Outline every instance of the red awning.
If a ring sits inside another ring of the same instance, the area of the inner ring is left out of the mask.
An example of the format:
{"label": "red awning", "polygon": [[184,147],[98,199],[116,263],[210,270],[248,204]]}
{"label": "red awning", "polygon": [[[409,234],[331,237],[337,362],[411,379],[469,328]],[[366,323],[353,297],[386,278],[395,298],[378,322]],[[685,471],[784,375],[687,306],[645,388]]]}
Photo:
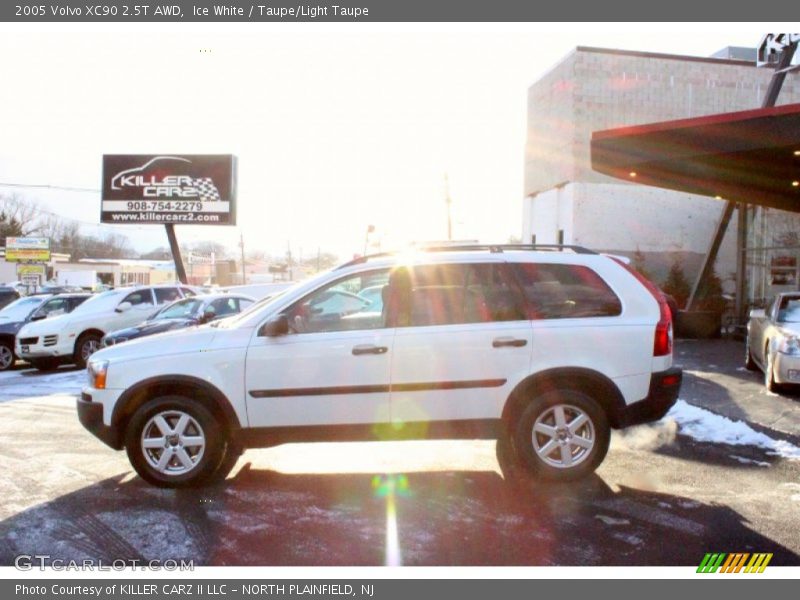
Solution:
{"label": "red awning", "polygon": [[800,213],[800,103],[782,106],[593,132],[591,144],[592,166],[594,170],[626,181],[736,201],[741,201]]}

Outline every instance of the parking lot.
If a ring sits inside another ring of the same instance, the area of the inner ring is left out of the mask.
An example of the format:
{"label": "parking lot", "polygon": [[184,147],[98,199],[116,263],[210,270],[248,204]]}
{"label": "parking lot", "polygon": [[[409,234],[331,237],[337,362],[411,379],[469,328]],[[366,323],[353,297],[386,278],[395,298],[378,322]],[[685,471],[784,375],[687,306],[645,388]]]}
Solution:
{"label": "parking lot", "polygon": [[81,428],[75,415],[74,396],[83,384],[84,373],[67,367],[46,375],[23,366],[0,376],[0,485],[4,500],[0,508],[0,564],[10,565],[19,554],[47,554],[54,558],[115,560],[190,559],[202,565],[697,565],[706,552],[773,552],[772,565],[800,565],[800,443],[800,396],[767,394],[759,374],[742,369],[743,345],[735,341],[678,341],[674,360],[686,370],[679,408],[658,423],[615,433],[608,457],[595,476],[578,484],[566,486],[515,486],[505,482],[491,441],[303,444],[246,452],[226,482],[200,491],[167,491],[150,487],[133,474],[124,453],[112,451]]}

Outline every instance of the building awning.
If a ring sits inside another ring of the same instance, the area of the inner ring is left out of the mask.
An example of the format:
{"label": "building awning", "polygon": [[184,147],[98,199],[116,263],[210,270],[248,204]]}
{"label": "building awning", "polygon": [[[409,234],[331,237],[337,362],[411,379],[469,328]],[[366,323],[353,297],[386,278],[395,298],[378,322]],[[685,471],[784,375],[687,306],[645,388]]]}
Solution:
{"label": "building awning", "polygon": [[593,169],[606,175],[632,182],[735,201],[746,202],[800,213],[800,103],[769,108],[729,113],[594,132],[591,141],[591,157]]}

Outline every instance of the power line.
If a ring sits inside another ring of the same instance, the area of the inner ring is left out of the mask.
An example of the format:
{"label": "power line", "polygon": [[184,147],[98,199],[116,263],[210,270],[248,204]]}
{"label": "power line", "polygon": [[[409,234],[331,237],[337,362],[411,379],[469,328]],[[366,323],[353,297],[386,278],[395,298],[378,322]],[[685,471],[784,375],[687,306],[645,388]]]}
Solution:
{"label": "power line", "polygon": [[5,182],[0,182],[0,186],[6,187],[29,188],[39,188],[59,190],[67,191],[100,193],[101,190],[93,188],[85,188],[69,186],[65,186],[46,184],[29,184]]}

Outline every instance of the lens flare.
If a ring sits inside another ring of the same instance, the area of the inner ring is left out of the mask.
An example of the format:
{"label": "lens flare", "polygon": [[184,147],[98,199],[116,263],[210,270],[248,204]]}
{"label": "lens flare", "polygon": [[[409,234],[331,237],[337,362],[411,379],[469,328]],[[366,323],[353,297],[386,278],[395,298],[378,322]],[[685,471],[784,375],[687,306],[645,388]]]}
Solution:
{"label": "lens flare", "polygon": [[405,497],[410,496],[408,478],[404,475],[389,475],[382,477],[376,474],[372,480],[373,492],[377,498],[386,498],[386,531],[385,566],[402,566],[402,555],[399,540],[396,500],[398,496]]}

